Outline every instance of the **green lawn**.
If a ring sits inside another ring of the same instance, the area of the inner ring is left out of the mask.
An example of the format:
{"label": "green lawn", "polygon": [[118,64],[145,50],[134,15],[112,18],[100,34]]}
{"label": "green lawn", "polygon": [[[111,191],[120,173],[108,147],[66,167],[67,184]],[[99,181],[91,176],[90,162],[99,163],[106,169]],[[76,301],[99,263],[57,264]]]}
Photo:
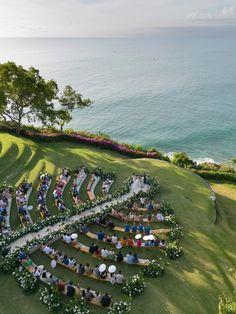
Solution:
{"label": "green lawn", "polygon": [[[157,198],[162,200],[166,199],[170,201],[178,219],[185,232],[185,238],[180,242],[184,248],[184,256],[177,261],[171,262],[164,277],[160,279],[150,279],[144,293],[133,301],[132,313],[141,313],[145,310],[147,314],[156,313],[179,313],[189,314],[216,313],[219,293],[230,293],[234,287],[234,281],[231,277],[228,269],[234,265],[236,257],[235,248],[235,238],[236,234],[234,224],[236,217],[235,209],[236,205],[235,187],[228,183],[222,183],[213,182],[212,187],[217,191],[217,219],[214,225],[216,212],[211,202],[209,189],[203,180],[187,171],[162,161],[142,159],[131,159],[109,151],[84,145],[66,142],[50,143],[38,143],[25,139],[6,134],[0,133],[0,180],[10,183],[17,187],[25,175],[33,184],[34,191],[29,203],[35,204],[36,189],[38,185],[38,173],[45,168],[53,177],[53,181],[47,197],[47,203],[50,211],[56,212],[52,195],[56,176],[64,166],[73,170],[80,166],[85,166],[89,168],[100,167],[105,172],[116,171],[116,181],[112,187],[113,191],[120,187],[122,181],[134,172],[145,172],[153,176],[158,176],[161,188]],[[39,302],[37,294],[25,296],[19,288],[12,277],[1,274],[0,301],[0,313],[8,314],[13,313],[47,313],[46,308]],[[79,259],[87,260],[88,255],[83,255],[59,241],[54,245],[71,253]],[[104,283],[94,282],[88,278],[81,278],[82,283],[103,291],[107,289]],[[56,271],[65,278],[75,279],[76,274],[57,266]],[[36,263],[43,261],[48,266],[51,261],[40,252],[36,252],[33,256]],[[13,207],[11,221],[15,230],[21,226],[16,211]],[[67,187],[65,199],[68,206],[72,200]],[[125,274],[133,273],[134,269],[129,270],[127,265],[121,266]],[[82,187],[83,199],[86,199],[86,180]],[[104,310],[92,307],[93,312],[104,313]],[[33,213],[32,218],[37,220],[37,213]],[[118,289],[109,286],[114,293]],[[92,265],[97,261],[89,259]],[[152,253],[141,252],[147,256]],[[99,185],[95,192],[99,194]],[[84,241],[91,241],[84,236]],[[117,298],[121,296],[118,291]],[[94,227],[94,231],[98,230]]]}

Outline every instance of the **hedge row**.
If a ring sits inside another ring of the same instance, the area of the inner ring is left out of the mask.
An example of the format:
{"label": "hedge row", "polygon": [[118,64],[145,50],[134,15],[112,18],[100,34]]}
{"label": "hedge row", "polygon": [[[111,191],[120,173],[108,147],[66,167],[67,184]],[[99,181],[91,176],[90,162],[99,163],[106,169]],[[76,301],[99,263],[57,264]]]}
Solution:
{"label": "hedge row", "polygon": [[192,171],[193,172],[197,174],[205,179],[220,180],[225,180],[233,182],[236,182],[236,173],[225,172],[221,171],[217,171],[201,170],[191,169]]}
{"label": "hedge row", "polygon": [[[46,141],[48,142],[63,141],[63,140],[72,142],[88,144],[93,146],[111,150],[115,151],[127,156],[134,158],[145,158],[160,159],[164,159],[161,153],[157,152],[148,152],[126,147],[124,144],[120,144],[112,140],[108,140],[95,138],[86,137],[81,135],[77,133],[72,134],[60,133],[43,133],[32,131],[25,129],[21,129],[21,136],[27,137],[36,141]],[[16,129],[13,127],[4,124],[0,124],[0,131],[5,131],[12,134],[16,134]]]}

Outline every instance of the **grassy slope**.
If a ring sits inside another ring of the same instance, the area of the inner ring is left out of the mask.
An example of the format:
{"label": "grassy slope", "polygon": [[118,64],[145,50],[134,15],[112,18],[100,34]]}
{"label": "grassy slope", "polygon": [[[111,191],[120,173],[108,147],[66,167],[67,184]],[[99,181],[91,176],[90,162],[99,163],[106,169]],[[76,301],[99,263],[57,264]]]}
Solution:
{"label": "grassy slope", "polygon": [[[143,295],[137,298],[133,305],[133,313],[141,313],[145,307],[146,313],[216,313],[218,295],[222,292],[232,291],[233,285],[227,269],[235,263],[235,256],[234,243],[235,233],[231,222],[234,218],[234,208],[236,199],[232,197],[233,186],[223,185],[225,190],[221,191],[222,185],[214,184],[214,188],[218,189],[218,197],[219,213],[216,226],[213,222],[215,213],[211,203],[209,190],[202,180],[186,171],[163,162],[143,159],[136,160],[127,158],[118,154],[87,146],[64,142],[60,143],[40,144],[24,139],[20,139],[10,135],[0,133],[0,177],[13,185],[17,186],[26,174],[36,187],[38,172],[44,168],[54,176],[66,165],[73,169],[83,164],[89,168],[100,167],[105,171],[116,171],[117,179],[112,188],[117,189],[126,177],[136,171],[149,173],[158,176],[161,184],[160,199],[167,199],[172,203],[178,218],[186,233],[185,238],[182,242],[185,254],[179,261],[171,263],[165,276],[159,280],[149,280],[147,288]],[[0,275],[0,281],[5,283],[0,289],[1,294],[0,303],[0,313],[12,313],[14,308],[16,313],[20,314],[25,312],[36,313],[46,313],[46,309],[41,305],[36,296],[24,296],[10,276]],[[14,295],[14,307],[7,296],[11,290]],[[12,221],[16,229],[19,225],[16,217]],[[52,201],[50,194],[47,200]]]}

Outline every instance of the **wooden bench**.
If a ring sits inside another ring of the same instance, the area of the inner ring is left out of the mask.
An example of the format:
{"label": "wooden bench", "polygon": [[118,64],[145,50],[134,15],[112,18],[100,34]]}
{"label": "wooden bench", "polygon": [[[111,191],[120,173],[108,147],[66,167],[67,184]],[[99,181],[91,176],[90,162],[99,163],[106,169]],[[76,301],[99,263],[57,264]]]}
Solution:
{"label": "wooden bench", "polygon": [[[63,262],[57,260],[56,262],[60,265],[74,272],[77,272],[77,267],[64,264]],[[93,279],[97,280],[102,281],[110,282],[109,278],[104,279],[96,277],[94,274],[89,274],[91,275],[84,273],[84,276],[86,276]],[[42,251],[43,253],[52,259],[53,259],[56,257],[52,254],[46,254],[46,253]],[[56,251],[57,253],[59,252],[57,251]]]}
{"label": "wooden bench", "polygon": [[[83,288],[80,287],[79,289],[78,287],[73,285],[73,288],[74,286],[76,293],[74,293],[78,296],[82,296],[82,291],[87,289]],[[94,305],[102,307],[101,306],[103,305],[99,302],[95,300],[97,299],[93,298],[92,300],[88,301],[86,301]],[[32,274],[33,272],[35,267],[36,267],[38,266],[34,263],[33,262],[33,266],[30,266],[26,269]],[[64,290],[60,292],[63,293],[61,294],[67,295],[65,290]],[[91,291],[95,296],[95,291],[91,290]],[[43,283],[50,286],[51,286],[48,282],[48,284],[44,282]],[[47,273],[51,273],[49,272],[45,269],[44,271],[46,271]],[[110,306],[106,308],[108,308],[108,309],[112,306]]]}
{"label": "wooden bench", "polygon": [[[101,260],[105,260],[113,262],[117,262],[114,260],[110,260],[112,259],[101,257],[103,256],[98,256],[89,252],[89,247],[81,243],[76,243],[70,244],[66,242],[62,239],[63,242],[80,251],[85,253],[90,254],[94,257]],[[146,266],[149,264],[149,260],[147,259],[143,259],[139,258],[139,263],[131,264],[129,265],[133,265]],[[127,263],[128,264],[126,261],[126,257],[125,256],[123,262]]]}

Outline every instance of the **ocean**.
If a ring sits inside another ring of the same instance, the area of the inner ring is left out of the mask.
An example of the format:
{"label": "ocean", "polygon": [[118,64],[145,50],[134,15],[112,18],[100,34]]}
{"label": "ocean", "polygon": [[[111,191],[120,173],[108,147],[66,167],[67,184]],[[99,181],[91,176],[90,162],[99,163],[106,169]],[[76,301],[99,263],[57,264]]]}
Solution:
{"label": "ocean", "polygon": [[213,30],[209,29],[189,30],[164,30],[156,35],[121,38],[93,38],[89,39],[75,38],[33,39],[0,39],[0,63],[10,60],[27,67],[32,66],[38,68],[43,76],[55,79],[61,88],[69,83],[86,97],[90,97],[93,102],[92,108],[74,112],[72,121],[67,127],[94,132],[103,132],[122,142],[142,144],[144,147],[153,146],[162,152],[184,151],[195,159],[201,160],[206,158],[221,162],[226,161],[236,156],[236,32],[232,30]]}

